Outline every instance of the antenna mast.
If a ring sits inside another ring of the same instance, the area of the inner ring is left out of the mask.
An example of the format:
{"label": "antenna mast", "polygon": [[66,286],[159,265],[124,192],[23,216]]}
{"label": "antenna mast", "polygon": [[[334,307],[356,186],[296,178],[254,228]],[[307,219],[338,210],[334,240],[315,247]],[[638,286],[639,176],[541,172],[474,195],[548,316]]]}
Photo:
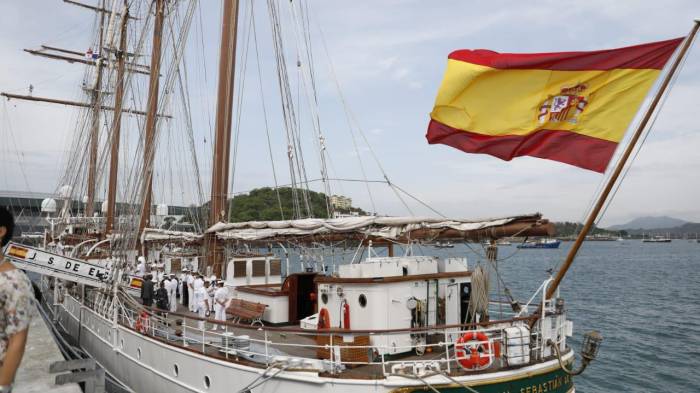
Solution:
{"label": "antenna mast", "polygon": [[119,157],[118,156],[120,140],[121,124],[121,115],[123,106],[124,86],[125,64],[125,59],[127,55],[127,31],[129,15],[129,9],[127,0],[124,0],[124,9],[121,21],[119,50],[116,52],[117,64],[116,89],[115,96],[115,110],[112,128],[112,134],[110,160],[110,169],[107,199],[107,209],[105,233],[111,233],[114,227],[115,210],[116,202],[116,193]]}
{"label": "antenna mast", "polygon": [[[145,133],[144,150],[144,159],[142,171],[143,184],[142,191],[143,200],[137,236],[137,249],[141,247],[141,235],[149,223],[150,219],[152,200],[152,190],[153,164],[155,153],[154,139],[155,139],[159,92],[159,82],[161,59],[162,36],[165,10],[165,0],[155,0],[155,16],[151,57],[149,87]],[[143,250],[146,256],[146,250]]]}
{"label": "antenna mast", "polygon": [[[216,132],[212,172],[212,185],[209,220],[211,225],[226,219],[228,207],[228,188],[232,109],[233,103],[235,67],[239,0],[224,0],[223,9],[219,66],[219,75],[217,95],[217,109],[215,127]],[[209,234],[205,241],[207,256],[207,266],[212,266],[214,274],[220,276],[222,268],[223,251],[219,245],[215,234]]]}
{"label": "antenna mast", "polygon": [[87,203],[85,207],[85,217],[92,217],[94,212],[96,184],[97,160],[100,123],[100,116],[102,80],[102,73],[105,59],[102,55],[102,51],[104,40],[104,29],[105,13],[100,13],[100,20],[98,48],[96,50],[98,54],[98,58],[96,59],[95,80],[92,91],[92,110],[91,129],[89,139],[88,175],[87,186]]}

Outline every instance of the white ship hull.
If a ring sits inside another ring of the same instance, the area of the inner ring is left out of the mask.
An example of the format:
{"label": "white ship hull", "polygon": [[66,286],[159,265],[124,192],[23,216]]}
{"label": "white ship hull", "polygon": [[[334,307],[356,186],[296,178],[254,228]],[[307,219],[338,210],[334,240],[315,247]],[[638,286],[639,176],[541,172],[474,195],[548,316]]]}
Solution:
{"label": "white ship hull", "polygon": [[[236,392],[262,376],[265,370],[216,359],[167,344],[120,325],[114,326],[112,322],[79,303],[76,299],[67,296],[62,304],[55,307],[57,314],[56,323],[75,340],[80,342],[78,346],[101,365],[110,376],[133,392],[174,393],[186,392],[227,393]],[[291,371],[282,371],[273,378],[255,388],[256,392],[280,392],[301,393],[326,392],[330,389],[335,392],[390,392],[402,388],[425,388],[424,383],[401,377],[391,377],[375,380],[363,380],[320,377],[317,372]],[[459,381],[471,386],[501,382],[505,380],[516,381],[559,370],[558,360],[549,361],[518,369],[460,377]],[[449,380],[441,376],[434,376],[426,379],[432,386],[449,385]],[[570,350],[562,359],[567,363],[572,360],[573,354]],[[204,382],[208,377],[209,387]],[[567,392],[575,391],[572,386]]]}

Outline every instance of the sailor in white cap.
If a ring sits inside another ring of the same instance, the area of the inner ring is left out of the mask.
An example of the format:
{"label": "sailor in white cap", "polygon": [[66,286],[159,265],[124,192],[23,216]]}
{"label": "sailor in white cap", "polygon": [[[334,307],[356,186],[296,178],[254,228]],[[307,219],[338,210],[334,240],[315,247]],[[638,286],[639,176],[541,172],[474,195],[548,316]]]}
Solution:
{"label": "sailor in white cap", "polygon": [[188,287],[189,298],[188,307],[191,312],[195,311],[196,304],[194,300],[195,285],[194,287],[195,279],[194,275],[190,272],[188,272],[188,274],[186,278],[186,282]]}
{"label": "sailor in white cap", "polygon": [[[203,319],[207,317],[209,313],[209,298],[207,294],[207,289],[209,286],[209,282],[205,282],[203,285],[198,287],[194,292],[194,298],[196,306],[195,312],[197,312],[199,317]],[[201,319],[198,323],[199,329],[205,329],[205,321]]]}
{"label": "sailor in white cap", "polygon": [[224,281],[222,280],[217,282],[218,286],[215,292],[214,297],[214,301],[215,319],[219,321],[226,321],[226,305],[229,299],[228,289],[224,287]]}
{"label": "sailor in white cap", "polygon": [[169,288],[166,288],[168,291],[170,302],[169,300],[170,308],[170,312],[176,312],[177,310],[177,305],[176,296],[178,284],[178,280],[176,278],[175,274],[170,274],[170,284]]}
{"label": "sailor in white cap", "polygon": [[137,270],[137,275],[141,277],[145,277],[146,267],[146,262],[144,257],[140,255],[137,259],[138,263],[136,268]]}

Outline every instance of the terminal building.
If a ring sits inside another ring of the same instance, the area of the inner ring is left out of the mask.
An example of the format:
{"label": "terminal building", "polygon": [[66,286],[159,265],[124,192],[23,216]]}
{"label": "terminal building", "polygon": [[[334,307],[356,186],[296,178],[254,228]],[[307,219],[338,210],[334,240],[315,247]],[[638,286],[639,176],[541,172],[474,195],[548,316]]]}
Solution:
{"label": "terminal building", "polygon": [[[15,237],[22,237],[40,236],[51,226],[46,218],[49,213],[42,211],[42,203],[47,200],[53,199],[59,206],[54,205],[59,212],[62,207],[60,197],[54,194],[33,192],[0,191],[0,205],[9,209],[14,215],[16,224]],[[154,222],[159,222],[164,229],[191,232],[195,232],[195,226],[187,221],[187,217],[193,216],[193,210],[198,210],[198,207],[190,207],[159,205],[153,207],[152,212],[158,212],[159,216]],[[74,199],[71,203],[71,212],[73,216],[81,215],[85,208],[85,204]],[[117,203],[116,212],[117,216],[130,214],[131,209],[127,203]],[[94,211],[102,212],[101,205]]]}

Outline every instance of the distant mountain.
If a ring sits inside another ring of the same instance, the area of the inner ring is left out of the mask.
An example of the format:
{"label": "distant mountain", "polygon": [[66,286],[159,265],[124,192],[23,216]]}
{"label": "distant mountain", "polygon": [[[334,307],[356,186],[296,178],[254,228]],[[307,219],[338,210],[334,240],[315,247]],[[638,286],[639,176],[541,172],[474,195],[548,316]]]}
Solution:
{"label": "distant mountain", "polygon": [[635,229],[650,230],[664,228],[673,228],[681,226],[689,222],[679,219],[666,216],[662,216],[654,217],[650,216],[648,217],[643,217],[637,218],[625,224],[612,226],[606,229],[611,230]]}
{"label": "distant mountain", "polygon": [[675,238],[688,237],[686,238],[695,239],[700,238],[700,223],[686,223],[680,226],[663,228],[643,229],[626,229],[625,232],[632,236],[639,236],[646,237],[660,235],[664,236],[669,235]]}

